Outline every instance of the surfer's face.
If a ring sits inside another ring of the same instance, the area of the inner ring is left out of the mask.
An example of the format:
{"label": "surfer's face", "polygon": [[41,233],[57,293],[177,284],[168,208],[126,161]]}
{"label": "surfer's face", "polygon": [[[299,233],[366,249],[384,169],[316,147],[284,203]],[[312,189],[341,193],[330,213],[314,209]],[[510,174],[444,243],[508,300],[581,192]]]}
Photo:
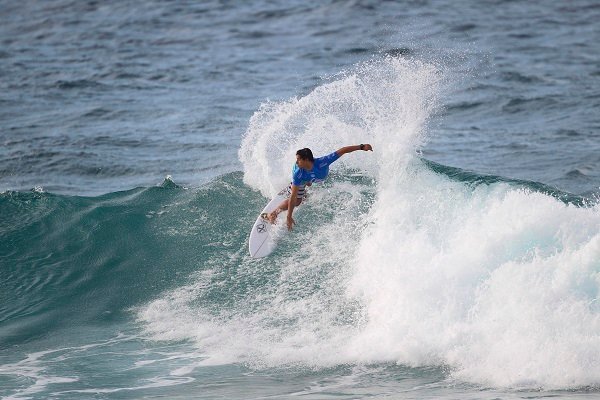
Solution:
{"label": "surfer's face", "polygon": [[308,170],[312,170],[313,166],[313,162],[309,161],[310,160],[303,159],[298,155],[296,155],[296,163],[300,168]]}

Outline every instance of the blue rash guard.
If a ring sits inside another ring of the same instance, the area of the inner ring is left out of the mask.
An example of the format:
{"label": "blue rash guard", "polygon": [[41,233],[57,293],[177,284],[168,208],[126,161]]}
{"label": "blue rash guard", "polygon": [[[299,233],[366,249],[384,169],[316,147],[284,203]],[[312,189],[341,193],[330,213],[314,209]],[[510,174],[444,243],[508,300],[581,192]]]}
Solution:
{"label": "blue rash guard", "polygon": [[341,156],[334,152],[326,156],[314,159],[314,165],[312,170],[310,171],[301,168],[296,164],[293,165],[292,185],[299,186],[303,192],[304,186],[307,182],[322,182],[327,176],[329,172],[329,166]]}

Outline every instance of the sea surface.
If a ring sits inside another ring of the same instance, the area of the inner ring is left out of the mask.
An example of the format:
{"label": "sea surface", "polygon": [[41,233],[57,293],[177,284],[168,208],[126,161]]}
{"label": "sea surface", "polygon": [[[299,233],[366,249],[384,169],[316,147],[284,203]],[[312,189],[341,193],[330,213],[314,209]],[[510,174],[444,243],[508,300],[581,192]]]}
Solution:
{"label": "sea surface", "polygon": [[[0,0],[0,399],[361,399],[599,399],[600,395],[600,5],[596,0],[550,1],[333,1],[66,1]],[[347,154],[333,165],[327,182],[310,188],[308,200],[295,212],[295,230],[281,236],[277,250],[265,259],[250,259],[247,248],[249,229],[268,199],[288,183],[296,149],[310,147],[318,157],[348,144],[371,143],[375,151]]]}

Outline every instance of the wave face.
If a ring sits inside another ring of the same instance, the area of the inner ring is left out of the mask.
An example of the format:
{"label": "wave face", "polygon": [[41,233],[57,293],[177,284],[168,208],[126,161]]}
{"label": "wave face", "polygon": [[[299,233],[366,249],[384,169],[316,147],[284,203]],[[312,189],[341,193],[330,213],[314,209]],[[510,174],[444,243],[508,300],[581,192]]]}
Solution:
{"label": "wave face", "polygon": [[236,235],[235,223],[222,223],[222,218],[248,224],[253,217],[246,217],[247,209],[231,209],[223,204],[224,199],[231,199],[252,208],[259,206],[252,192],[230,191],[231,181],[239,187],[240,177],[237,173],[224,176],[196,191],[187,190],[166,179],[161,186],[118,192],[96,197],[63,196],[39,191],[25,192],[5,192],[0,194],[0,260],[2,264],[0,284],[0,349],[48,337],[72,328],[92,324],[110,324],[130,320],[129,308],[154,297],[166,290],[183,285],[188,276],[213,255],[211,249],[217,249],[234,236],[238,242],[245,240],[246,230],[241,228]]}
{"label": "wave face", "polygon": [[[192,340],[203,358],[202,365],[245,363],[254,367],[306,366],[320,368],[344,364],[397,363],[415,367],[431,365],[446,367],[453,378],[475,384],[508,387],[574,388],[600,385],[600,304],[600,216],[598,204],[582,204],[581,199],[534,183],[487,177],[434,164],[416,156],[426,138],[427,122],[437,106],[444,74],[434,65],[390,58],[361,65],[333,79],[302,98],[263,105],[252,118],[239,153],[244,168],[243,183],[269,197],[288,181],[295,150],[309,145],[317,156],[349,143],[371,142],[375,152],[346,155],[334,165],[332,175],[323,187],[312,187],[308,201],[298,209],[296,231],[284,236],[276,252],[268,259],[250,260],[241,241],[228,253],[208,253],[190,282],[167,292],[137,309],[137,316],[149,336],[157,340]],[[256,213],[260,208],[236,202],[234,206]]]}

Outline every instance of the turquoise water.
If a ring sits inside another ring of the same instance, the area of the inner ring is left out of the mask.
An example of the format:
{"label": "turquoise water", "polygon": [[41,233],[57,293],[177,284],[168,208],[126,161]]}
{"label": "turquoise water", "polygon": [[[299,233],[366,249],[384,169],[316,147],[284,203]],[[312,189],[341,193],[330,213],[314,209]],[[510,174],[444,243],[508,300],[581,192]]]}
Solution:
{"label": "turquoise water", "polygon": [[[179,3],[59,2],[0,2],[0,330],[0,397],[8,399],[131,398],[370,398],[427,399],[598,398],[600,384],[600,291],[599,134],[598,5],[589,1],[546,4],[515,1],[457,2],[225,2]],[[276,251],[268,259],[250,259],[247,247],[248,233],[259,211],[288,181],[296,149],[309,146],[318,157],[344,145],[371,142],[375,151],[348,154],[334,164],[327,182],[310,188],[308,200],[297,210],[295,231],[282,235]]]}

